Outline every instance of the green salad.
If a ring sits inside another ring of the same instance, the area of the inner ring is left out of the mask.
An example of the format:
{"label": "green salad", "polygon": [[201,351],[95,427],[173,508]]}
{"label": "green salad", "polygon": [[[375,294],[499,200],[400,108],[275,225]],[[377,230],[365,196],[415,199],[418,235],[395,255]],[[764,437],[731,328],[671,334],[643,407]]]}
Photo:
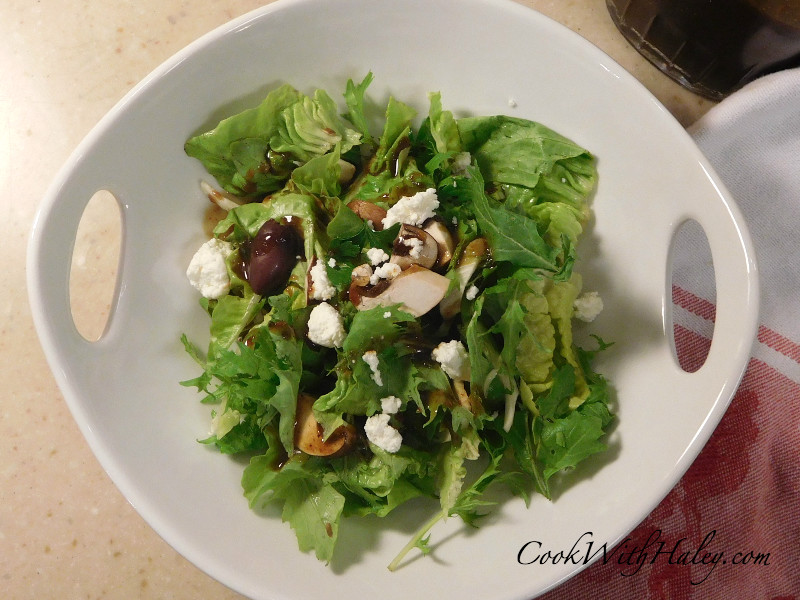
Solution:
{"label": "green salad", "polygon": [[427,117],[395,98],[387,100],[381,131],[371,131],[370,73],[359,83],[348,81],[344,93],[345,112],[323,89],[306,96],[287,84],[270,92],[260,105],[225,119],[213,129],[187,140],[184,151],[200,161],[217,183],[201,185],[219,213],[213,236],[195,254],[186,273],[210,319],[210,341],[204,349],[183,336],[183,344],[203,372],[182,385],[197,387],[211,408],[211,434],[201,442],[249,460],[242,477],[243,494],[254,509],[272,501],[282,505],[282,518],[294,529],[300,548],[329,563],[345,516],[384,516],[414,497],[430,497],[433,512],[388,567],[395,569],[410,550],[431,551],[428,542],[434,524],[454,515],[474,526],[492,503],[483,492],[499,484],[528,501],[535,491],[549,498],[554,476],[607,447],[602,439],[612,419],[607,381],[590,366],[593,356],[608,345],[596,336],[590,351],[573,342],[573,323],[592,320],[603,305],[596,293],[584,292],[575,266],[577,242],[590,215],[589,200],[598,177],[591,153],[539,123],[504,115],[457,118],[443,107],[440,93],[430,93]]}

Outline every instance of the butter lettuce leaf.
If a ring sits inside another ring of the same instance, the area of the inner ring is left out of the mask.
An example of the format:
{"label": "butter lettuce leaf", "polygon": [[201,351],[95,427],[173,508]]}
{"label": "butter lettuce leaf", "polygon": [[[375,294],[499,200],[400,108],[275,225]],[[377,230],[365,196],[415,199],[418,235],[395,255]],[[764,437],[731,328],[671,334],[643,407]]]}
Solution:
{"label": "butter lettuce leaf", "polygon": [[275,192],[282,188],[295,168],[338,147],[343,154],[361,141],[361,134],[339,115],[337,105],[324,90],[316,90],[312,98],[302,94],[287,84],[269,93],[259,106],[224,119],[213,129],[188,139],[184,146],[186,154],[200,160],[206,169],[226,191],[243,197],[261,196]]}
{"label": "butter lettuce leaf", "polygon": [[273,90],[257,107],[246,110],[223,120],[212,130],[193,137],[186,141],[184,148],[186,154],[199,160],[208,171],[226,191],[243,197],[259,193],[264,194],[281,189],[291,170],[284,156],[274,154],[270,155],[269,139],[278,131],[280,113],[300,99],[300,93],[288,84]]}
{"label": "butter lettuce leaf", "polygon": [[488,182],[518,186],[538,191],[536,198],[553,193],[559,200],[567,201],[573,197],[573,192],[577,192],[576,202],[582,202],[594,186],[596,175],[591,154],[567,138],[540,124],[529,120],[499,115],[486,117],[470,117],[459,119],[457,123],[464,148],[472,154]]}

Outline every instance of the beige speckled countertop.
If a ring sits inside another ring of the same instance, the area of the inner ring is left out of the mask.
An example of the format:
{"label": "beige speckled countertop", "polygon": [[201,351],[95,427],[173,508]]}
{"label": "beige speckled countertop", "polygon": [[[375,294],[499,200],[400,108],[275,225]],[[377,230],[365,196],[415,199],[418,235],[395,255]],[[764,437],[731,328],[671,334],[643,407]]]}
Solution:
{"label": "beige speckled countertop", "polygon": [[[166,58],[211,29],[264,3],[257,0],[148,0],[108,2],[81,0],[4,0],[0,5],[0,184],[2,208],[2,284],[0,288],[0,372],[3,391],[0,395],[0,597],[8,600],[60,598],[220,599],[241,597],[199,571],[163,542],[129,505],[97,463],[74,422],[48,368],[34,332],[25,283],[25,248],[36,209],[53,175],[88,131],[126,92]],[[604,0],[524,0],[524,4],[556,19],[595,43],[641,80],[682,124],[689,125],[713,104],[679,88],[638,55],[619,35],[608,17]],[[115,237],[113,224],[100,208],[87,217],[88,227],[76,250],[76,280],[86,282],[74,299],[79,325],[89,331],[99,331],[108,308],[107,282],[116,260],[105,251]]]}

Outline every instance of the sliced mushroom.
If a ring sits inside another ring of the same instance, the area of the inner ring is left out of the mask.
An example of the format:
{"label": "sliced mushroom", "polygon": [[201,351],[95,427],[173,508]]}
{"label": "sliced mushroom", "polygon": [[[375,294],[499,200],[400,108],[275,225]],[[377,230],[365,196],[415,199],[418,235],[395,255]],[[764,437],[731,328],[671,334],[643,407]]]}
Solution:
{"label": "sliced mushroom", "polygon": [[357,437],[355,428],[349,424],[342,425],[336,429],[324,440],[323,435],[323,426],[315,419],[312,408],[315,398],[307,394],[299,394],[297,401],[294,434],[294,442],[295,448],[309,455],[331,457],[340,456],[346,453],[352,448]]}
{"label": "sliced mushroom", "polygon": [[443,318],[448,319],[452,318],[460,312],[461,306],[462,298],[470,279],[477,269],[480,264],[488,253],[488,244],[484,238],[476,238],[467,245],[459,258],[458,263],[455,269],[458,283],[458,288],[453,290],[444,298],[440,304],[440,312]]}
{"label": "sliced mushroom", "polygon": [[434,238],[438,247],[438,254],[436,262],[434,266],[437,268],[445,268],[452,258],[455,246],[452,235],[446,225],[439,218],[433,218],[423,224],[423,230]]}
{"label": "sliced mushroom", "polygon": [[403,224],[394,242],[390,262],[396,264],[404,270],[415,264],[427,268],[433,267],[437,260],[439,252],[438,245],[433,236],[427,233],[422,229],[414,226]]}
{"label": "sliced mushroom", "polygon": [[339,183],[342,184],[348,183],[353,177],[355,175],[356,169],[354,165],[344,160],[340,159],[338,164],[340,168]]}
{"label": "sliced mushroom", "polygon": [[245,203],[244,200],[229,193],[224,191],[215,189],[211,185],[204,181],[201,181],[200,185],[202,190],[208,197],[211,201],[225,211],[229,211]]}
{"label": "sliced mushroom", "polygon": [[[392,280],[384,282],[373,288],[382,288],[379,293],[372,295],[370,290],[362,290],[353,301],[357,309],[365,310],[379,306],[390,306],[401,303],[401,309],[417,317],[425,314],[442,301],[450,284],[450,280],[443,276],[418,265],[412,265]],[[350,298],[354,298],[353,290],[351,286]]]}
{"label": "sliced mushroom", "polygon": [[351,273],[351,279],[352,283],[360,287],[364,287],[368,285],[373,272],[372,268],[369,264],[365,263],[355,267]]}
{"label": "sliced mushroom", "polygon": [[361,218],[366,221],[371,222],[374,230],[379,231],[383,229],[382,221],[386,217],[387,211],[374,203],[362,200],[353,200],[346,205]]}

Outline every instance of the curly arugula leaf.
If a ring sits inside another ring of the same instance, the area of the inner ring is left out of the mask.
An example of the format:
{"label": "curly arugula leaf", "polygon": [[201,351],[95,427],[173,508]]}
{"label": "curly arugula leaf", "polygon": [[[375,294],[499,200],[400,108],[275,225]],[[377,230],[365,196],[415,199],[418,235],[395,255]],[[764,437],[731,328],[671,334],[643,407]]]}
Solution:
{"label": "curly arugula leaf", "polygon": [[327,563],[331,560],[337,540],[340,520],[344,507],[345,499],[325,477],[328,470],[318,459],[309,459],[300,455],[291,456],[279,469],[274,468],[278,453],[271,447],[267,453],[253,458],[245,469],[242,479],[242,486],[252,508],[268,502],[282,502],[282,520],[289,523],[295,532],[300,550],[304,552],[313,550],[318,559]]}
{"label": "curly arugula leaf", "polygon": [[364,78],[359,84],[355,84],[350,78],[347,82],[344,95],[346,104],[349,110],[348,115],[349,120],[353,123],[358,131],[362,134],[362,138],[365,144],[372,145],[372,138],[370,134],[368,122],[365,109],[365,98],[367,89],[374,77],[372,72],[368,72]]}

